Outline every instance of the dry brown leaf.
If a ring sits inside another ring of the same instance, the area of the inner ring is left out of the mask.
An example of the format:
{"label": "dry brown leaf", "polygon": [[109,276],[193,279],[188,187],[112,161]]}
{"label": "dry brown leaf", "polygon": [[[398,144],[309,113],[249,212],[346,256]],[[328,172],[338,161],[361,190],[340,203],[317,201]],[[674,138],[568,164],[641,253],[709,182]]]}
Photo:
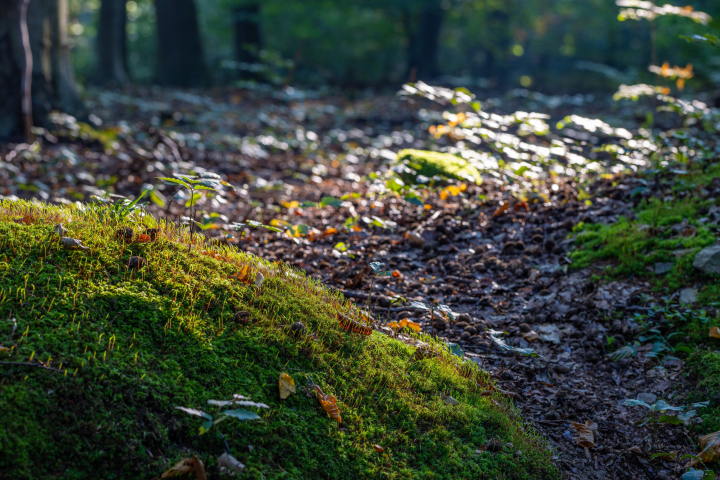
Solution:
{"label": "dry brown leaf", "polygon": [[720,338],[720,328],[716,326],[714,327],[712,327],[709,332],[709,337],[716,338]]}
{"label": "dry brown leaf", "polygon": [[318,399],[321,405],[328,415],[339,423],[341,423],[341,418],[335,397],[331,395],[327,395],[323,392],[319,386],[315,385],[314,388]]}
{"label": "dry brown leaf", "polygon": [[698,438],[702,451],[686,465],[686,468],[693,467],[701,463],[712,463],[717,462],[720,458],[720,432],[715,432]]}
{"label": "dry brown leaf", "polygon": [[150,235],[144,234],[138,234],[135,240],[135,242],[140,243],[148,243],[152,241]]}
{"label": "dry brown leaf", "polygon": [[381,445],[374,444],[373,447],[378,453],[381,453],[385,451],[385,447],[379,446]]}
{"label": "dry brown leaf", "polygon": [[280,375],[279,382],[279,386],[280,398],[284,400],[288,398],[291,393],[294,394],[296,393],[296,386],[294,380],[291,376],[284,372]]}
{"label": "dry brown leaf", "polygon": [[177,477],[194,473],[198,480],[207,480],[207,477],[204,468],[203,462],[199,460],[196,456],[183,459],[170,469],[165,472],[161,475],[161,479]]}
{"label": "dry brown leaf", "polygon": [[251,278],[251,270],[249,265],[244,265],[239,272],[230,276],[229,278],[235,279],[243,283],[252,284],[253,282]]}
{"label": "dry brown leaf", "polygon": [[498,217],[505,212],[510,209],[510,203],[506,202],[495,210],[491,217],[495,218]]}
{"label": "dry brown leaf", "polygon": [[0,353],[7,352],[5,351],[10,351],[10,348],[5,347],[0,345]]}
{"label": "dry brown leaf", "polygon": [[587,448],[592,448],[595,446],[593,429],[591,427],[594,423],[588,420],[585,424],[579,424],[572,421],[573,425],[578,433],[578,437],[577,442],[580,446]]}
{"label": "dry brown leaf", "polygon": [[538,333],[532,330],[529,332],[521,332],[521,335],[526,341],[531,342],[539,339],[540,337]]}

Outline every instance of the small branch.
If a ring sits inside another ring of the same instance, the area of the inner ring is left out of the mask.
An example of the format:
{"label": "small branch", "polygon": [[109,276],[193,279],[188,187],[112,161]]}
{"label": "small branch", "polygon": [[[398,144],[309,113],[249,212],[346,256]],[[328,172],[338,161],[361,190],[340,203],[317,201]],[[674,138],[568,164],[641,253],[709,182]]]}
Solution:
{"label": "small branch", "polygon": [[0,364],[7,365],[24,366],[33,367],[54,371],[64,373],[64,370],[62,370],[50,367],[45,366],[41,364],[35,363],[13,362],[6,362],[2,361],[4,362],[0,362]]}

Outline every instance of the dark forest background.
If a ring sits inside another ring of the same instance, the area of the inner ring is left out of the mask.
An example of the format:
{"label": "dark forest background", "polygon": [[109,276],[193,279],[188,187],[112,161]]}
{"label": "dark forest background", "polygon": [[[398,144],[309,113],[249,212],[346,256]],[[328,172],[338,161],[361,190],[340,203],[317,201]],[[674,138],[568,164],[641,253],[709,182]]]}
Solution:
{"label": "dark forest background", "polygon": [[[699,49],[677,37],[697,33],[719,33],[720,3],[715,0],[696,0],[692,8],[709,13],[714,19],[707,27],[670,14],[651,21],[618,20],[620,8],[610,0],[357,0],[340,2],[327,0],[268,0],[260,3],[237,0],[70,0],[69,31],[73,46],[72,61],[81,82],[121,83],[126,81],[185,86],[209,86],[244,81],[305,86],[394,87],[405,81],[432,80],[474,88],[506,89],[524,87],[539,91],[573,93],[616,88],[619,83],[634,83],[652,78],[646,67],[654,62],[685,66],[692,57],[695,73],[694,88],[703,88],[720,82],[720,58],[713,49]],[[112,31],[127,31],[125,38],[112,42]]]}

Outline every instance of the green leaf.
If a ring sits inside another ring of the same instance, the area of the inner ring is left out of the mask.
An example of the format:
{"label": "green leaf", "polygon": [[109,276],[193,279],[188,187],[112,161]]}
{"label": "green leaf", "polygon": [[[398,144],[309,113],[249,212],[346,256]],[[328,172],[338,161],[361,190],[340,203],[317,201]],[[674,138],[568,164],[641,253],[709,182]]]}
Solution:
{"label": "green leaf", "polygon": [[206,421],[201,424],[199,428],[199,435],[202,435],[211,429],[215,422],[211,421]]}
{"label": "green leaf", "polygon": [[322,207],[327,206],[339,207],[343,204],[341,200],[334,197],[331,197],[327,196],[329,197],[324,197],[321,199],[320,204]]}
{"label": "green leaf", "polygon": [[464,352],[460,346],[455,343],[449,343],[448,346],[449,351],[454,355],[455,355],[461,358],[464,358]]}
{"label": "green leaf", "polygon": [[215,188],[202,185],[198,185],[194,187],[194,190],[204,190],[217,191]]}
{"label": "green leaf", "polygon": [[411,204],[416,205],[422,207],[424,206],[424,203],[420,197],[416,194],[408,194],[404,196],[404,200]]}
{"label": "green leaf", "polygon": [[183,181],[178,179],[166,177],[156,177],[159,179],[169,183],[178,184],[186,188],[191,189],[190,185]]}
{"label": "green leaf", "polygon": [[606,355],[608,358],[614,362],[618,362],[623,359],[635,356],[637,354],[637,350],[635,346],[627,344],[616,351]]}
{"label": "green leaf", "polygon": [[175,408],[183,411],[188,414],[205,418],[209,420],[213,420],[213,417],[211,415],[199,410],[194,409],[185,407],[175,407]]}
{"label": "green leaf", "polygon": [[254,412],[243,409],[238,409],[236,410],[228,410],[223,412],[224,415],[242,420],[261,420],[261,417]]}
{"label": "green leaf", "polygon": [[684,480],[703,480],[704,476],[705,476],[705,472],[701,470],[696,470],[692,468],[682,475],[681,479]]}
{"label": "green leaf", "polygon": [[152,202],[158,206],[159,207],[164,209],[167,204],[166,197],[161,193],[156,190],[152,190],[150,194],[150,198]]}
{"label": "green leaf", "polygon": [[340,251],[340,252],[344,252],[347,251],[348,248],[344,242],[338,242],[334,247],[334,249]]}
{"label": "green leaf", "polygon": [[683,421],[679,418],[675,416],[665,415],[663,415],[658,418],[658,422],[660,423],[664,423],[674,425],[678,425],[683,423]]}
{"label": "green leaf", "polygon": [[318,207],[318,204],[314,202],[306,201],[300,204],[300,206],[304,208],[309,208]]}
{"label": "green leaf", "polygon": [[650,410],[653,410],[653,406],[650,405],[640,400],[634,399],[627,399],[625,400],[624,400],[623,404],[627,406],[642,406]]}
{"label": "green leaf", "polygon": [[384,262],[372,262],[371,261],[370,266],[375,273],[377,273],[382,270],[383,266],[385,265]]}
{"label": "green leaf", "polygon": [[195,205],[202,197],[202,194],[198,193],[195,193],[185,204],[186,207],[191,207]]}

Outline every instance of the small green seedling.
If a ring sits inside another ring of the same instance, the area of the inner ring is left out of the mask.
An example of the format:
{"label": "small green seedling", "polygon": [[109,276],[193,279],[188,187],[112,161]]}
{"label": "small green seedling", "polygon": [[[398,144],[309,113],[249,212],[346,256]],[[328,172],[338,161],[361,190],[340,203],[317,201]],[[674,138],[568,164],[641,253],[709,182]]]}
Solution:
{"label": "small green seedling", "polygon": [[[627,406],[641,406],[649,410],[648,415],[637,425],[641,427],[651,422],[652,428],[653,445],[657,445],[657,433],[660,423],[675,425],[686,423],[697,414],[695,408],[707,407],[709,403],[708,401],[696,403],[686,406],[679,406],[681,407],[672,406],[663,400],[659,400],[652,405],[637,399],[627,399],[622,403]],[[676,416],[665,412],[677,412]]]}
{"label": "small green seedling", "polygon": [[261,420],[261,417],[254,412],[245,409],[223,410],[225,408],[231,406],[242,406],[260,408],[269,408],[267,404],[254,402],[247,397],[235,393],[232,400],[208,400],[208,404],[218,406],[217,413],[213,416],[203,411],[186,407],[175,407],[190,415],[201,417],[206,420],[199,426],[199,436],[207,432],[212,428],[228,418],[235,418],[239,420]]}
{"label": "small green seedling", "polygon": [[498,335],[507,335],[507,332],[490,329],[488,332],[490,336],[491,341],[503,350],[509,351],[526,355],[533,357],[538,357],[539,355],[531,348],[523,348],[515,347],[508,345],[505,341],[498,337]]}
{"label": "small green seedling", "polygon": [[409,306],[412,308],[418,309],[424,311],[429,311],[431,314],[431,335],[435,337],[435,325],[434,327],[435,313],[436,311],[440,312],[445,316],[453,320],[455,319],[454,315],[451,309],[446,305],[441,304],[433,299],[429,306],[422,302],[416,301],[410,303]]}

